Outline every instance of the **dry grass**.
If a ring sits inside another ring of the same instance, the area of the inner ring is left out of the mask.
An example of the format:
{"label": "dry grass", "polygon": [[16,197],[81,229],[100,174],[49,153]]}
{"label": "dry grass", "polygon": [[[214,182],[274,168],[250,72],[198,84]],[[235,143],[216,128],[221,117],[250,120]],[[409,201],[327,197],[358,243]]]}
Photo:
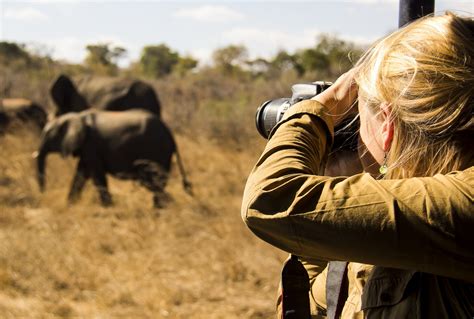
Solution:
{"label": "dry grass", "polygon": [[255,148],[239,150],[220,146],[206,138],[191,139],[185,135],[178,135],[177,139],[185,165],[194,186],[195,196],[191,197],[183,191],[177,169],[173,170],[167,190],[171,199],[166,208],[158,210],[152,208],[151,194],[133,182],[109,178],[110,188],[116,204],[110,208],[102,208],[92,184],[88,184],[80,201],[74,206],[67,206],[66,198],[75,165],[74,160],[52,155],[48,158],[46,192],[42,195],[37,188],[31,156],[39,139],[33,132],[17,132],[0,137],[0,272],[0,317],[5,318],[198,318],[273,318],[275,297],[281,263],[286,256],[260,241],[247,230],[240,217],[240,202],[245,179],[257,156]]}
{"label": "dry grass", "polygon": [[[80,201],[71,207],[67,205],[66,198],[75,168],[75,160],[52,155],[48,157],[46,193],[42,194],[38,191],[31,154],[38,143],[38,135],[23,128],[13,128],[0,139],[0,318],[214,318],[274,318],[274,304],[281,265],[286,255],[255,238],[240,220],[240,204],[245,180],[264,143],[256,131],[254,121],[255,110],[264,100],[291,95],[291,84],[316,80],[334,80],[310,73],[306,78],[298,78],[296,72],[286,72],[273,78],[253,77],[249,75],[225,76],[212,68],[182,76],[173,75],[159,80],[146,79],[157,91],[162,103],[163,118],[175,134],[184,163],[194,188],[195,197],[185,194],[175,166],[167,188],[171,200],[163,210],[152,209],[152,195],[133,182],[108,178],[115,205],[110,208],[101,208],[93,185],[88,184]],[[68,65],[46,60],[40,66],[31,67],[8,61],[0,62],[0,97],[29,98],[51,112],[54,108],[48,89],[59,74],[80,75],[85,71],[81,65]]]}

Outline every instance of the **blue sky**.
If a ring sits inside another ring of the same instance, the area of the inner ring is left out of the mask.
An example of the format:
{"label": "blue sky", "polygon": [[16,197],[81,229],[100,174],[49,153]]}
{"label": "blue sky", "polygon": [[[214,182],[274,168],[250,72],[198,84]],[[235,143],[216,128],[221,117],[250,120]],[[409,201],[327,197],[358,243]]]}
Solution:
{"label": "blue sky", "polygon": [[[0,0],[0,39],[4,41],[14,41],[26,44],[35,49],[50,53],[55,58],[78,62],[82,61],[86,53],[85,45],[95,43],[111,43],[128,49],[128,56],[120,63],[125,65],[131,60],[138,59],[142,46],[164,43],[181,54],[189,54],[203,62],[207,62],[215,49],[231,44],[241,44],[246,46],[251,57],[271,57],[281,48],[291,52],[314,45],[318,33],[330,33],[344,39],[360,43],[369,43],[398,27],[398,0],[383,0],[267,1],[261,0],[247,1],[243,0],[206,2],[202,1],[137,1],[133,0],[123,1],[36,0],[22,1]],[[474,0],[436,0],[436,13],[448,9],[461,13],[474,15]]]}

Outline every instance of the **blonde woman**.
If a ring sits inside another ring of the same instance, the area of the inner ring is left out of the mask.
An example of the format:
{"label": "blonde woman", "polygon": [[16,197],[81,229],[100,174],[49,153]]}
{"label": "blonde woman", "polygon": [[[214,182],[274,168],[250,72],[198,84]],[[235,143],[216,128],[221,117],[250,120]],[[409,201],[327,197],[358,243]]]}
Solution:
{"label": "blonde woman", "polygon": [[[242,216],[249,228],[262,239],[305,260],[311,281],[310,297],[313,317],[325,317],[327,261],[350,260],[347,269],[348,286],[343,288],[348,296],[343,301],[341,318],[474,318],[474,207],[473,202],[474,168],[473,116],[474,110],[474,23],[472,17],[462,17],[448,13],[441,16],[423,18],[397,31],[378,42],[364,55],[353,70],[340,77],[332,87],[314,98],[294,105],[274,130],[262,155],[248,178],[242,205]],[[368,172],[346,177],[331,177],[318,175],[325,164],[331,145],[334,125],[354,110],[360,114],[360,136],[366,152],[362,158]],[[373,172],[376,165],[379,172]]]}

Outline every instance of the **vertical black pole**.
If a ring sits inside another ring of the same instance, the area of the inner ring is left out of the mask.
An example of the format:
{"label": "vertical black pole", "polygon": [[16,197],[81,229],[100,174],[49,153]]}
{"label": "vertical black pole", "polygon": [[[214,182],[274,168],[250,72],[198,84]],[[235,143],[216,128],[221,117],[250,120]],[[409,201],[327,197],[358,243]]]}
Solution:
{"label": "vertical black pole", "polygon": [[408,23],[421,17],[430,14],[434,12],[434,4],[435,0],[399,0],[399,27],[402,27]]}

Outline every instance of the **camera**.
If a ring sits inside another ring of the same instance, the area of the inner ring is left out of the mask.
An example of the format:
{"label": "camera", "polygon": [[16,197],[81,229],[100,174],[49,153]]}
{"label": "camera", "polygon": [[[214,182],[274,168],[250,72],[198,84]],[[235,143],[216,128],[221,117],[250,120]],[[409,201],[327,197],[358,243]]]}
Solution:
{"label": "camera", "polygon": [[[257,109],[255,121],[257,129],[262,137],[268,138],[272,130],[281,120],[286,111],[292,106],[298,102],[314,97],[331,86],[332,82],[316,81],[317,82],[294,84],[291,89],[292,93],[291,98],[280,98],[266,101]],[[344,119],[334,130],[334,136],[333,149],[343,149],[353,151],[357,151],[358,140],[359,118],[356,116]]]}

